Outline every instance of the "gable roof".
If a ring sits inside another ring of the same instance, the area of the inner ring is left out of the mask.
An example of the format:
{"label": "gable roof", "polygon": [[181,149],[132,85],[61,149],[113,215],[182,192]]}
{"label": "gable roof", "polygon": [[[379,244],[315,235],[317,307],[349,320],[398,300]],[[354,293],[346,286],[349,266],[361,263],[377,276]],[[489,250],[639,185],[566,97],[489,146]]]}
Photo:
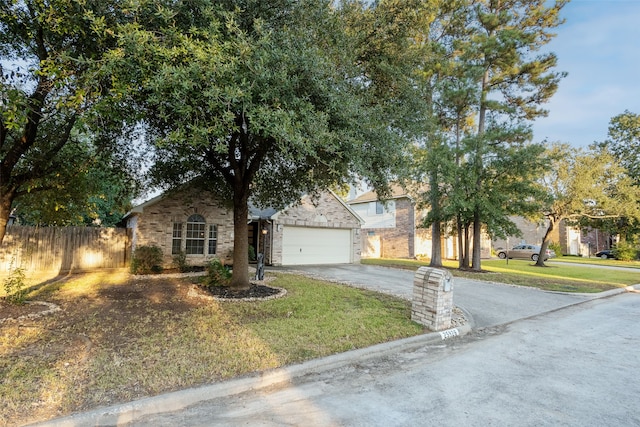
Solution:
{"label": "gable roof", "polygon": [[[293,203],[279,211],[272,207],[260,208],[250,201],[249,202],[249,219],[254,220],[262,219],[263,220],[276,220],[280,214],[294,206],[297,202]],[[143,213],[145,208],[153,205],[160,201],[169,195],[172,192],[165,192],[153,198],[134,207],[123,216],[123,220],[134,215]],[[352,215],[362,224],[365,222],[355,211],[331,190],[327,191]],[[301,199],[307,195],[303,194]]]}
{"label": "gable roof", "polygon": [[[334,198],[359,222],[363,225],[365,223],[364,219],[353,210],[353,209],[331,190],[326,191]],[[268,219],[277,220],[279,216],[287,210],[295,206],[297,202],[295,202],[281,210],[275,213]],[[304,194],[300,199],[304,197],[308,196],[308,194]]]}
{"label": "gable roof", "polygon": [[166,195],[166,193],[163,193],[136,206],[135,206],[124,215],[122,219],[127,219],[127,218],[136,214],[142,213],[146,207],[151,206],[163,199]]}
{"label": "gable roof", "polygon": [[277,214],[278,211],[275,208],[269,207],[262,209],[253,204],[250,200],[248,204],[249,211],[249,215],[251,219],[271,219],[274,214]]}
{"label": "gable roof", "polygon": [[[346,202],[350,205],[362,203],[366,203],[380,200],[374,189],[363,194],[358,197]],[[390,200],[394,199],[407,198],[413,200],[401,186],[397,184],[391,184],[391,193],[389,197],[383,200]]]}

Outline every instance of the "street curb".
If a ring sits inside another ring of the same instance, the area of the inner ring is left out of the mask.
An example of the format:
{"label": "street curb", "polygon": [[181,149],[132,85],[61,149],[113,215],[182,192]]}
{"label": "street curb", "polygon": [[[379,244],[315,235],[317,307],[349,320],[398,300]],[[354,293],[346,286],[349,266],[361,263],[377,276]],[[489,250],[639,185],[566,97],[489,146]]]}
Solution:
{"label": "street curb", "polygon": [[254,391],[280,384],[291,382],[293,379],[316,373],[349,365],[356,362],[389,355],[402,351],[406,351],[453,338],[463,336],[470,332],[473,321],[468,317],[468,321],[465,325],[439,332],[433,332],[350,351],[312,360],[295,365],[260,372],[252,375],[205,386],[173,392],[77,414],[30,425],[34,427],[73,427],[96,426],[116,426],[133,422],[145,416],[178,411],[196,404],[222,397],[235,395],[250,391]]}
{"label": "street curb", "polygon": [[[598,299],[605,298],[616,295],[629,292],[635,293],[640,291],[640,284],[634,284],[636,285],[631,285],[606,291],[601,292],[595,295],[598,296],[592,299]],[[591,295],[589,294],[580,294],[583,295]]]}
{"label": "street curb", "polygon": [[573,302],[564,306],[560,306],[550,310],[516,319],[497,325],[489,326],[504,326],[550,314],[573,307],[589,303],[598,300],[626,293],[640,293],[640,284],[630,285],[625,287],[613,289],[594,294],[584,293],[571,293],[551,291],[544,291],[547,292],[562,294],[590,296],[590,298],[580,301]]}

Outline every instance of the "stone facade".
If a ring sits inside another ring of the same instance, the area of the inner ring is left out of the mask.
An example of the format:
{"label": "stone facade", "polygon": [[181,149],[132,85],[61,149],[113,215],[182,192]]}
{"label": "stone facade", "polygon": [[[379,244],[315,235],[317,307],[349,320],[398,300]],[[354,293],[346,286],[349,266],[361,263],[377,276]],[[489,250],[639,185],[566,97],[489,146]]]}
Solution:
{"label": "stone facade", "polygon": [[285,226],[291,226],[315,228],[344,229],[350,230],[352,250],[351,263],[359,263],[361,259],[361,235],[360,231],[361,221],[334,193],[326,192],[316,197],[304,196],[300,202],[285,209],[273,215],[268,234],[270,238],[267,245],[267,257],[273,265],[281,265],[283,257],[283,231]]}
{"label": "stone facade", "polygon": [[[233,248],[233,216],[232,211],[222,207],[217,203],[210,193],[190,189],[169,195],[163,195],[135,208],[127,219],[127,228],[132,229],[132,249],[145,245],[157,245],[162,251],[165,268],[171,266],[173,259],[172,251],[173,233],[173,223],[185,224],[191,215],[198,214],[205,218],[207,231],[209,225],[217,225],[217,246],[215,255],[209,255],[205,249],[205,255],[187,255],[187,262],[192,265],[204,265],[212,258],[216,257],[227,262],[231,261]],[[185,236],[184,229],[182,233],[184,240]]]}

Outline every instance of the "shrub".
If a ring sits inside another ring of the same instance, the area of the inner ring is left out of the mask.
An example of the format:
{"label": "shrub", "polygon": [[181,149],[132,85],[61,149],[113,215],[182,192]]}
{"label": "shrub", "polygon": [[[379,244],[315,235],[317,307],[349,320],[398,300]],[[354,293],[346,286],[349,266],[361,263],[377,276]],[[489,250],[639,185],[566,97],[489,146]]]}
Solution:
{"label": "shrub", "polygon": [[248,250],[249,261],[252,262],[256,261],[256,253],[255,248],[251,245],[249,245]]}
{"label": "shrub", "polygon": [[187,263],[186,253],[184,251],[180,251],[179,253],[173,256],[173,264],[179,271],[183,273],[191,271],[191,267]]}
{"label": "shrub", "polygon": [[636,246],[630,243],[626,242],[619,242],[614,250],[614,255],[618,260],[627,261],[635,260],[638,255],[638,250]]}
{"label": "shrub", "polygon": [[160,273],[162,270],[162,250],[156,246],[140,246],[134,252],[131,263],[131,272],[134,274],[145,274]]}
{"label": "shrub", "polygon": [[207,273],[203,280],[203,285],[208,287],[219,286],[228,286],[231,278],[231,273],[227,267],[218,259],[214,257],[207,266]]}
{"label": "shrub", "polygon": [[12,269],[9,276],[4,281],[4,289],[6,293],[5,300],[12,304],[20,305],[24,304],[26,300],[27,292],[25,281],[25,273],[23,268],[17,267],[19,268]]}

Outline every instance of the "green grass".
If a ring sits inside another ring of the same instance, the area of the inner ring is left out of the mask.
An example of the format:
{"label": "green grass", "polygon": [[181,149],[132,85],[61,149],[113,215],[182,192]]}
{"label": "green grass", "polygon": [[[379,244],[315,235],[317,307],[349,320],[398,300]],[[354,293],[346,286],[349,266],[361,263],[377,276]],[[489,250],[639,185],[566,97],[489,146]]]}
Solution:
{"label": "green grass", "polygon": [[408,321],[410,317],[410,304],[400,299],[379,293],[361,290],[356,292],[351,288],[338,285],[333,285],[297,276],[284,275],[279,277],[277,285],[288,289],[288,298],[274,300],[268,303],[248,304],[233,304],[228,307],[229,314],[235,318],[243,319],[243,325],[252,331],[255,335],[269,344],[269,348],[277,354],[280,362],[286,364],[368,346],[372,344],[414,335],[422,331],[421,327]]}
{"label": "green grass", "polygon": [[[147,297],[118,300],[104,299],[101,295],[131,279],[127,274],[108,275],[90,274],[44,286],[32,292],[31,298],[52,300],[63,307],[63,312],[21,325],[15,322],[0,323],[0,414],[0,425],[13,425],[56,417],[70,413],[217,381],[423,333],[424,328],[410,320],[410,302],[382,294],[287,274],[280,275],[270,284],[287,289],[286,297],[260,302],[183,301],[171,294],[154,295],[153,283],[147,283]],[[189,279],[180,279],[179,287],[190,286]]]}
{"label": "green grass", "polygon": [[[555,264],[551,262],[545,267],[535,267],[531,261],[517,260],[509,260],[508,265],[505,260],[482,260],[482,266],[483,273],[457,270],[457,261],[446,261],[442,264],[455,276],[487,281],[534,287],[546,290],[568,292],[593,293],[640,283],[640,276],[637,270],[633,269],[623,271]],[[423,261],[403,259],[367,259],[362,261],[363,264],[377,265],[414,270],[421,266],[428,265],[428,261]]]}
{"label": "green grass", "polygon": [[612,259],[608,259],[604,260],[599,258],[593,257],[562,256],[550,260],[550,264],[557,262],[563,262],[581,264],[591,264],[601,266],[612,266],[630,268],[640,269],[640,261],[621,261]]}

